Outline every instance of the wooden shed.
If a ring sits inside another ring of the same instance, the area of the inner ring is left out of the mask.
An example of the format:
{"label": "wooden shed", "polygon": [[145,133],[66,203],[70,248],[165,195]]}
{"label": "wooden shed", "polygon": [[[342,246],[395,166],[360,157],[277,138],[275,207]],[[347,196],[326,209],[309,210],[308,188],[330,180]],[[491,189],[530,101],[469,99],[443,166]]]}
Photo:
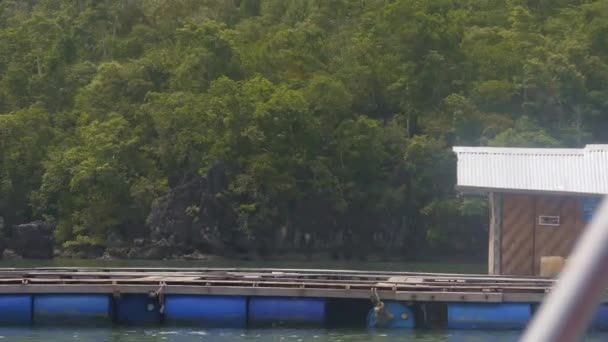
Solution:
{"label": "wooden shed", "polygon": [[457,172],[457,189],[463,193],[487,195],[490,209],[488,266],[490,274],[519,275],[539,275],[541,258],[547,256],[567,257],[578,237],[592,216],[603,195],[608,194],[608,145],[589,145],[580,149],[499,148],[483,147],[453,147],[458,159]]}

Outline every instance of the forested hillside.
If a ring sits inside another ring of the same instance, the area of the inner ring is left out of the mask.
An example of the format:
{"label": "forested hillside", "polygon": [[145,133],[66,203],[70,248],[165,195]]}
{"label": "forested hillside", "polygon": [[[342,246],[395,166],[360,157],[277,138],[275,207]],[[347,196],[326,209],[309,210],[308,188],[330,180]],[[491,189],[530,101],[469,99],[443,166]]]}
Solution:
{"label": "forested hillside", "polygon": [[271,252],[281,249],[348,247],[363,253],[375,250],[418,257],[427,252],[481,252],[486,244],[487,209],[483,200],[458,196],[454,189],[455,163],[451,145],[535,146],[575,146],[608,141],[608,1],[557,0],[1,0],[0,5],[0,213],[7,226],[41,219],[55,225],[55,237],[64,247],[95,246],[102,248],[144,240],[186,252],[229,249]]}

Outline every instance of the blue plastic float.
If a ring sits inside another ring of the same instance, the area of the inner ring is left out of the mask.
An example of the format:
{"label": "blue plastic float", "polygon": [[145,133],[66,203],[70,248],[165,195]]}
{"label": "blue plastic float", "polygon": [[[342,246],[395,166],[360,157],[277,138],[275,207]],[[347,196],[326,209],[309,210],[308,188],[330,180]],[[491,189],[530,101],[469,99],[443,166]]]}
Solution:
{"label": "blue plastic float", "polygon": [[37,324],[82,324],[87,323],[98,324],[111,322],[110,307],[111,309],[111,300],[109,295],[97,294],[47,294],[43,295],[35,295],[33,299],[33,321]]}
{"label": "blue plastic float", "polygon": [[32,295],[0,295],[0,324],[5,325],[13,325],[30,324],[32,321]]}
{"label": "blue plastic float", "polygon": [[[260,297],[195,295],[168,295],[164,298],[140,294],[125,294],[115,297],[105,294],[50,294],[30,295],[12,294],[0,296],[0,325],[39,324],[100,324],[114,321],[121,324],[159,324],[164,321],[170,324],[186,324],[204,327],[245,328],[249,325],[254,326],[266,325],[277,326],[323,326],[337,316],[345,315],[351,323],[364,324],[364,318],[368,328],[414,328],[417,324],[412,306],[396,301],[384,301],[385,308],[390,314],[388,319],[376,316],[373,309],[366,312],[371,305],[364,301],[356,305],[348,306],[349,300],[333,301],[321,298]],[[523,329],[531,319],[537,304],[517,303],[447,303],[447,328],[476,330]],[[590,324],[591,329],[608,330],[608,304],[599,307]],[[359,308],[353,312],[343,312],[345,307]]]}
{"label": "blue plastic float", "polygon": [[321,298],[301,298],[279,297],[251,297],[249,300],[249,322],[255,325],[300,325],[319,326],[325,324],[326,304],[326,300]]}
{"label": "blue plastic float", "polygon": [[123,294],[116,298],[115,299],[115,319],[118,324],[159,324],[161,321],[161,314],[160,310],[161,306],[158,297],[153,297],[143,294]]}
{"label": "blue plastic float", "polygon": [[247,298],[243,296],[217,296],[195,295],[171,295],[166,297],[165,302],[165,321],[169,323],[178,324],[193,324],[204,327],[246,328],[247,322]]}
{"label": "blue plastic float", "polygon": [[591,329],[600,330],[608,330],[608,305],[600,305],[590,323],[590,327]]}
{"label": "blue plastic float", "polygon": [[386,317],[376,317],[373,307],[369,312],[367,318],[367,324],[368,328],[415,328],[415,321],[414,314],[410,306],[400,302],[394,301],[384,301],[384,309],[390,314],[390,318]]}
{"label": "blue plastic float", "polygon": [[509,303],[448,303],[448,328],[453,329],[524,329],[531,317],[531,304]]}

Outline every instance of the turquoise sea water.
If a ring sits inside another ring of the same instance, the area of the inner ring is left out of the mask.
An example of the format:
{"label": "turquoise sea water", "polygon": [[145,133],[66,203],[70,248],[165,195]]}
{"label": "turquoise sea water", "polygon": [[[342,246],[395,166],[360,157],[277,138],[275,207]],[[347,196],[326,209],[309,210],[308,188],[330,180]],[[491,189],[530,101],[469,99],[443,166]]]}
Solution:
{"label": "turquoise sea water", "polygon": [[[198,341],[221,342],[249,341],[270,342],[361,342],[365,341],[380,342],[412,341],[417,342],[516,342],[521,332],[511,331],[414,331],[407,330],[389,331],[344,330],[299,330],[277,329],[251,330],[213,330],[158,328],[88,328],[84,329],[64,328],[41,329],[33,328],[21,329],[0,329],[0,341],[56,342],[67,342],[71,341],[88,342],[103,342],[107,341],[116,342],[191,342]],[[587,336],[584,341],[596,342],[608,340],[608,333]]]}

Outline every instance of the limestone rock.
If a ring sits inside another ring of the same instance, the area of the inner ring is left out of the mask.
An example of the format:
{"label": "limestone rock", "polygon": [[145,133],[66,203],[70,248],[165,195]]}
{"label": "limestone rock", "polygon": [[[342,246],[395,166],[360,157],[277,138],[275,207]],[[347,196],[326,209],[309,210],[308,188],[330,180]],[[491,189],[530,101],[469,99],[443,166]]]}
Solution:
{"label": "limestone rock", "polygon": [[54,226],[48,223],[41,221],[36,221],[28,223],[16,225],[12,227],[11,234],[11,239],[9,243],[10,247],[18,254],[25,258],[34,259],[49,259],[53,258],[54,252],[54,239],[53,234]]}
{"label": "limestone rock", "polygon": [[14,251],[10,249],[5,249],[2,253],[2,259],[9,260],[17,260],[22,259],[22,257]]}
{"label": "limestone rock", "polygon": [[237,216],[232,207],[222,195],[228,184],[223,163],[217,162],[209,171],[206,177],[196,177],[174,187],[165,195],[155,200],[152,206],[147,222],[150,232],[149,246],[147,252],[135,251],[129,254],[145,256],[159,255],[161,258],[170,257],[174,254],[181,255],[191,254],[197,250],[203,253],[216,254],[226,254],[231,239],[238,234],[233,234],[233,230],[237,227]]}

